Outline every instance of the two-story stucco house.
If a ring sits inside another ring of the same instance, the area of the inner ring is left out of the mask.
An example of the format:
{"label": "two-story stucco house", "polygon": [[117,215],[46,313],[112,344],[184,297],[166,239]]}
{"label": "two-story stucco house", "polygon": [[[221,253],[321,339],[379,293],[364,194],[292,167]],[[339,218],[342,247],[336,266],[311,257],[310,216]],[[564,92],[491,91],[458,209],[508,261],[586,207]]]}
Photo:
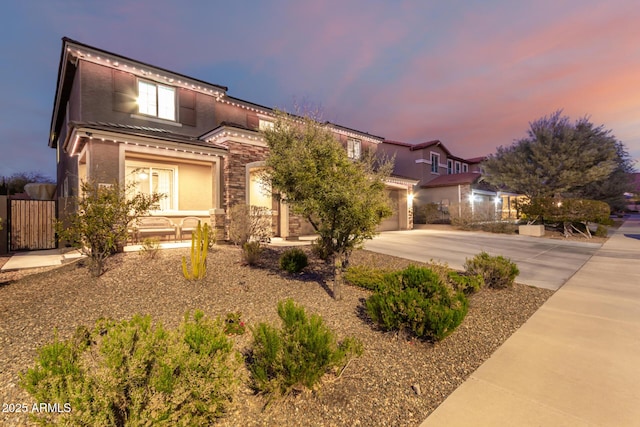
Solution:
{"label": "two-story stucco house", "polygon": [[484,158],[480,157],[471,159],[466,159],[453,155],[445,145],[438,139],[417,144],[386,140],[377,148],[379,152],[395,157],[394,174],[418,180],[414,192],[414,205],[416,209],[427,204],[437,204],[443,213],[443,217],[448,217],[448,213],[451,208],[461,211],[465,210],[470,212],[482,210],[495,212],[498,218],[516,217],[512,204],[515,194],[499,192],[482,182],[480,164]]}
{"label": "two-story stucco house", "polygon": [[[63,210],[68,197],[78,196],[81,180],[93,179],[100,183],[135,183],[139,192],[160,192],[167,196],[151,214],[170,218],[176,224],[184,217],[195,216],[216,224],[223,232],[231,206],[241,203],[266,207],[272,211],[272,223],[275,236],[291,238],[310,233],[311,229],[299,218],[289,215],[287,206],[263,191],[259,176],[268,149],[259,131],[273,120],[272,109],[230,96],[226,87],[206,82],[64,38],[62,46],[50,132],[49,146],[57,151],[57,196]],[[406,229],[411,227],[409,195],[415,181],[395,177],[388,184],[389,193],[396,207],[394,217],[385,221],[381,229]],[[327,124],[352,158],[357,158],[367,149],[376,149],[384,138],[334,124]]]}

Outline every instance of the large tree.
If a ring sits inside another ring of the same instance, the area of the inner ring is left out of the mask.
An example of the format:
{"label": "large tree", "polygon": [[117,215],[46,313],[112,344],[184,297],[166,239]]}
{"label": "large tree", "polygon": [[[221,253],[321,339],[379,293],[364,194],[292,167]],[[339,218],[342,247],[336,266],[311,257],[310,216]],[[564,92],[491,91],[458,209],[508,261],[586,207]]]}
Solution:
{"label": "large tree", "polygon": [[267,170],[265,178],[275,193],[289,205],[294,213],[307,219],[319,236],[318,243],[335,265],[334,298],[341,299],[342,274],[348,265],[351,252],[367,239],[372,239],[381,220],[392,214],[383,179],[391,173],[392,161],[383,161],[375,164],[373,156],[363,152],[363,160],[357,161],[348,158],[346,151],[326,126],[309,116],[294,118],[284,113],[278,112],[273,128],[263,131],[270,150],[266,160]]}
{"label": "large tree", "polygon": [[492,184],[524,194],[530,197],[550,197],[579,192],[583,197],[587,196],[580,191],[590,184],[606,180],[618,167],[620,158],[618,154],[619,143],[611,133],[602,126],[594,126],[586,117],[573,122],[559,110],[552,114],[532,122],[528,131],[528,136],[517,141],[509,147],[499,147],[495,155],[490,155],[483,163],[485,179]]}
{"label": "large tree", "polygon": [[605,179],[590,183],[578,189],[573,193],[578,197],[606,202],[612,211],[622,211],[626,209],[627,203],[624,193],[634,193],[634,187],[631,174],[634,172],[634,161],[626,150],[623,142],[616,142],[616,161],[617,165],[613,172]]}

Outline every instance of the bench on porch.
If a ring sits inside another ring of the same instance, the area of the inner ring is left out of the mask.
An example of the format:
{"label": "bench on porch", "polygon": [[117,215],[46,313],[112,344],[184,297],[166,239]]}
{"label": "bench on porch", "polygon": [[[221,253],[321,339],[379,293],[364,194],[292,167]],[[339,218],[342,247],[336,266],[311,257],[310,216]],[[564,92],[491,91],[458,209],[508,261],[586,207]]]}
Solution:
{"label": "bench on porch", "polygon": [[179,228],[179,239],[184,241],[185,234],[191,235],[197,228],[199,221],[204,225],[205,221],[200,218],[191,216],[189,217],[185,217],[181,222]]}
{"label": "bench on porch", "polygon": [[135,222],[132,229],[134,241],[138,241],[146,237],[152,236],[156,237],[169,236],[175,240],[177,237],[178,228],[168,217],[154,216],[147,216],[145,217],[139,217]]}

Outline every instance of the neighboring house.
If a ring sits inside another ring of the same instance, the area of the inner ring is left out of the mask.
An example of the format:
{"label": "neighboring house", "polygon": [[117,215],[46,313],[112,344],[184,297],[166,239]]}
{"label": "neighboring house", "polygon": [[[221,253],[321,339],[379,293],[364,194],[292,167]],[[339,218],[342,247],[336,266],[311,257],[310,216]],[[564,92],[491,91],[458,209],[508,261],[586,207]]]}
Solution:
{"label": "neighboring house", "polygon": [[[170,218],[176,225],[186,216],[195,216],[212,223],[223,233],[229,220],[229,210],[234,204],[243,203],[266,207],[272,211],[272,223],[275,236],[291,238],[310,233],[310,227],[301,219],[289,214],[287,205],[277,201],[261,182],[260,178],[268,148],[259,131],[271,125],[275,114],[272,109],[227,95],[227,87],[209,83],[86,45],[63,37],[54,107],[52,115],[49,146],[57,150],[57,194],[61,211],[71,207],[68,198],[78,196],[81,180],[93,179],[100,183],[134,183],[138,191],[145,193],[158,192],[168,195],[151,214]],[[382,229],[411,229],[410,191],[415,181],[398,178],[389,181],[389,192],[397,206],[394,217],[383,224]],[[374,150],[383,142],[383,138],[337,125],[327,123],[352,158],[358,158],[366,150]]]}
{"label": "neighboring house", "polygon": [[441,219],[449,219],[450,209],[456,209],[459,216],[464,212],[489,212],[493,216],[500,218],[515,218],[516,213],[513,203],[517,195],[512,193],[498,192],[482,181],[480,164],[484,157],[466,159],[453,155],[441,141],[436,140],[415,144],[386,140],[379,146],[378,151],[390,157],[395,157],[394,174],[405,176],[418,180],[414,193],[414,210],[418,211],[423,207],[430,204],[436,204],[442,215]]}

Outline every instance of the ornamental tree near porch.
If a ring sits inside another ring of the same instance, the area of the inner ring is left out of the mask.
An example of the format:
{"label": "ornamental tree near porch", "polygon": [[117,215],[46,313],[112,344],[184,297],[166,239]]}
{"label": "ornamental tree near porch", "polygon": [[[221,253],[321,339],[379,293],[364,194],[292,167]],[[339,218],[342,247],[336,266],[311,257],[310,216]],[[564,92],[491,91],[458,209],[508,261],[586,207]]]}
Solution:
{"label": "ornamental tree near porch", "polygon": [[150,195],[138,193],[132,195],[133,185],[123,187],[115,183],[110,186],[99,186],[94,182],[84,181],[81,185],[81,192],[82,196],[77,199],[77,210],[64,220],[56,223],[56,229],[61,239],[69,241],[89,257],[91,275],[95,277],[100,276],[104,271],[104,261],[125,244],[128,236],[128,228],[130,223],[147,212],[165,196],[156,192]]}
{"label": "ornamental tree near porch", "polygon": [[319,236],[318,242],[335,266],[335,276],[333,293],[334,299],[341,299],[342,272],[348,267],[350,254],[367,239],[373,238],[381,221],[392,214],[385,188],[384,180],[391,172],[393,165],[391,161],[375,161],[371,153],[363,153],[363,160],[350,160],[344,148],[335,138],[331,131],[312,117],[294,118],[279,111],[272,129],[263,131],[270,150],[266,160],[267,170],[264,177],[271,187],[291,208],[293,213],[300,215],[307,219]]}

